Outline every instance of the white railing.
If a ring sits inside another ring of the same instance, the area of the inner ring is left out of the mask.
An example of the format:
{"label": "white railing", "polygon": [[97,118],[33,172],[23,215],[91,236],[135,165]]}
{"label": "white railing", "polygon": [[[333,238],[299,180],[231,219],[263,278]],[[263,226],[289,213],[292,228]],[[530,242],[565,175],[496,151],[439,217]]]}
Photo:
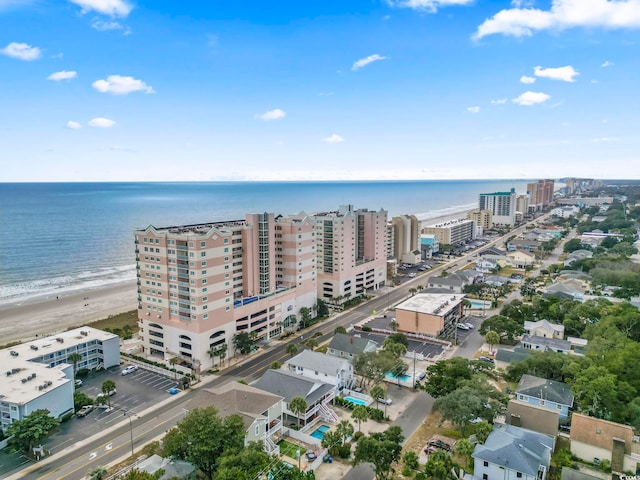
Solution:
{"label": "white railing", "polygon": [[292,429],[286,429],[284,433],[285,436],[288,436],[294,439],[310,445],[317,446],[321,446],[321,441],[314,437],[303,432]]}
{"label": "white railing", "polygon": [[334,425],[339,423],[339,418],[335,412],[330,408],[323,404],[320,408],[319,411],[320,415],[322,419]]}
{"label": "white railing", "polygon": [[280,451],[279,446],[274,443],[268,435],[266,435],[264,440],[264,444],[266,452],[272,455],[279,455]]}
{"label": "white railing", "polygon": [[323,460],[324,456],[328,453],[328,449],[323,449],[314,461],[306,467],[304,471],[307,472],[314,470],[320,466],[323,462]]}
{"label": "white railing", "polygon": [[266,434],[267,436],[271,436],[277,434],[275,433],[280,433],[280,432],[282,428],[282,423],[279,419],[274,426],[270,428],[267,429]]}
{"label": "white railing", "polygon": [[[121,361],[128,364],[136,365],[140,368],[169,377],[175,379],[178,375],[190,377],[191,373],[191,369],[177,365],[173,367],[167,367],[165,368],[126,356],[122,356]],[[170,368],[175,368],[177,372],[172,371]]]}

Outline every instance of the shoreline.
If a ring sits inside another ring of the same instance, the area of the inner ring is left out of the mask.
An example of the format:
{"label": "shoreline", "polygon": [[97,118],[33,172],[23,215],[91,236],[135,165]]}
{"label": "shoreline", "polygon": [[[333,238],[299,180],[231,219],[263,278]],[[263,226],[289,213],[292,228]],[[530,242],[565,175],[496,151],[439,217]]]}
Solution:
{"label": "shoreline", "polygon": [[[65,330],[71,327],[81,326],[119,314],[137,309],[136,278],[99,287],[79,289],[70,294],[59,296],[50,295],[19,300],[0,306],[0,343],[5,344],[17,341],[24,342],[39,337],[51,335]],[[420,227],[428,225],[465,217],[469,209],[432,217],[419,219]]]}

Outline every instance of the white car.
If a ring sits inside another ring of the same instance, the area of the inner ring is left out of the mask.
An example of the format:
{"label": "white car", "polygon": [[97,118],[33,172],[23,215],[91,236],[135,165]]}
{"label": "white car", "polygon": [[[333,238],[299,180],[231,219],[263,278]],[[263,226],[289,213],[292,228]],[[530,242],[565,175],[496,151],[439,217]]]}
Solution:
{"label": "white car", "polygon": [[108,396],[112,396],[116,394],[117,393],[117,389],[113,389],[105,394],[104,392],[100,392],[97,396],[96,398],[100,398]]}
{"label": "white car", "polygon": [[462,323],[459,323],[456,325],[458,329],[464,330],[467,331],[471,329],[466,325],[467,324]]}
{"label": "white car", "polygon": [[466,322],[463,324],[465,325],[470,329],[474,329],[474,325],[472,323]]}
{"label": "white car", "polygon": [[416,277],[416,273],[414,272],[412,272],[407,275],[411,278],[412,278]]}
{"label": "white car", "polygon": [[124,376],[134,372],[138,370],[138,366],[136,365],[130,365],[128,366],[122,370],[121,374]]}
{"label": "white car", "polygon": [[392,399],[388,398],[378,398],[377,400],[378,402],[383,404],[390,405],[392,404]]}

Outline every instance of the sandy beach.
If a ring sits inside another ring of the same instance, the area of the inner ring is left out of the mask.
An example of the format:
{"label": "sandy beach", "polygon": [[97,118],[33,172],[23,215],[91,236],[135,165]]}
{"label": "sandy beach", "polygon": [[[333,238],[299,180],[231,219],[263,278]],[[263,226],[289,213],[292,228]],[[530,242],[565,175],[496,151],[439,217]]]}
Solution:
{"label": "sandy beach", "polygon": [[[114,285],[91,289],[81,290],[76,293],[59,297],[29,300],[17,303],[0,306],[0,344],[5,344],[16,341],[28,341],[40,336],[50,335],[73,327],[80,326],[118,314],[137,309],[135,279]],[[422,226],[466,217],[467,210],[438,217],[420,219]]]}

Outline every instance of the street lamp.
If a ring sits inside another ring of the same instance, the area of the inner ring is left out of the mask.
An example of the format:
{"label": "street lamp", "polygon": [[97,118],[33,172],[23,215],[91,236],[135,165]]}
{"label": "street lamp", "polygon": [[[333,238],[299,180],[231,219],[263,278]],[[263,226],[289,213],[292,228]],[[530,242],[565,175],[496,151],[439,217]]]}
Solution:
{"label": "street lamp", "polygon": [[123,415],[128,418],[130,426],[130,432],[131,452],[131,456],[133,459],[134,453],[133,434],[132,422],[131,415],[125,410],[123,410]]}

